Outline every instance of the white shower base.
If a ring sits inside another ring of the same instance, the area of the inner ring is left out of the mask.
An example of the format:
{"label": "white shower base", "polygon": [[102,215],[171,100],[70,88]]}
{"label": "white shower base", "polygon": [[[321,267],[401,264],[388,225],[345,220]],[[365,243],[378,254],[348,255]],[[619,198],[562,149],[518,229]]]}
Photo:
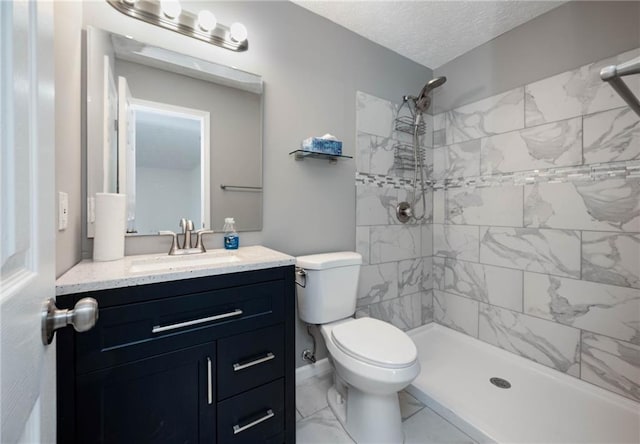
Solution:
{"label": "white shower base", "polygon": [[[415,381],[406,390],[460,428],[479,442],[524,443],[640,443],[640,404],[575,378],[556,371],[445,327],[433,323],[407,332],[416,343],[422,369]],[[513,386],[509,389],[500,389],[490,383],[489,379],[495,376],[507,379]]]}

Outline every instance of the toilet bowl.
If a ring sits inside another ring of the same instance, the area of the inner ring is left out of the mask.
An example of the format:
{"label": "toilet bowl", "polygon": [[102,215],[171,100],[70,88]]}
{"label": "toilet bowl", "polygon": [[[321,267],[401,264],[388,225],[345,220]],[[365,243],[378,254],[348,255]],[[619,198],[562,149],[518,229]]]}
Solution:
{"label": "toilet bowl", "polygon": [[398,397],[398,392],[411,383],[420,372],[420,365],[417,359],[417,350],[413,342],[403,331],[388,323],[372,318],[353,319],[356,305],[359,272],[362,259],[359,254],[351,252],[339,252],[297,257],[296,275],[298,311],[301,321],[319,326],[335,370],[334,374],[335,382],[327,394],[328,404],[347,432],[358,444],[379,443],[399,444],[404,441]]}
{"label": "toilet bowl", "polygon": [[390,324],[371,318],[342,320],[320,326],[320,328],[336,372],[337,383],[328,391],[328,403],[335,415],[352,438],[358,443],[400,443],[404,441],[398,397],[397,393],[411,383],[420,372],[420,366],[415,345],[405,333]]}

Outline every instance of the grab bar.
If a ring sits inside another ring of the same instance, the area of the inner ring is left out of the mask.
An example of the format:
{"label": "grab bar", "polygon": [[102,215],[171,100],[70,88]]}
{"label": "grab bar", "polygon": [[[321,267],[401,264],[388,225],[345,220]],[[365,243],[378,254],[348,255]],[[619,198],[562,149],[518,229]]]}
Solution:
{"label": "grab bar", "polygon": [[223,190],[230,190],[234,189],[248,191],[262,192],[262,187],[247,186],[243,186],[229,185],[221,184],[220,187]]}
{"label": "grab bar", "polygon": [[612,87],[630,107],[634,112],[640,116],[640,101],[633,93],[621,78],[623,76],[635,74],[640,74],[640,57],[618,65],[611,65],[606,67],[601,70],[600,75],[601,79],[609,83]]}

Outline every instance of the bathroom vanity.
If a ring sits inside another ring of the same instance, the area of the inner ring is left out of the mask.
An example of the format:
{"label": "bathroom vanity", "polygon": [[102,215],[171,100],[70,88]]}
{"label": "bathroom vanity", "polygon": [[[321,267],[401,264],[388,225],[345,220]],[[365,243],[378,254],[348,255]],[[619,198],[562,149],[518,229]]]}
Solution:
{"label": "bathroom vanity", "polygon": [[92,330],[79,334],[70,328],[59,330],[57,338],[58,424],[58,442],[156,443],[161,442],[202,443],[295,443],[294,284],[294,258],[263,247],[244,247],[233,253],[221,251],[175,259],[159,255],[127,257],[120,261],[97,263],[84,260],[57,281],[57,307],[70,308],[82,297],[92,297],[99,303],[99,319]]}

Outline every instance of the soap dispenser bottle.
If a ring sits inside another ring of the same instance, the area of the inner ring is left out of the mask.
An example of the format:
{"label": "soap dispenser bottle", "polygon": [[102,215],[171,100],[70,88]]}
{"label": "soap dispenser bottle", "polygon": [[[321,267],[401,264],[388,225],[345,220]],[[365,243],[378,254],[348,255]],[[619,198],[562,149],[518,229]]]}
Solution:
{"label": "soap dispenser bottle", "polygon": [[239,245],[239,237],[236,231],[235,226],[235,222],[234,218],[225,218],[224,233],[224,248],[230,250],[234,249],[238,249]]}

